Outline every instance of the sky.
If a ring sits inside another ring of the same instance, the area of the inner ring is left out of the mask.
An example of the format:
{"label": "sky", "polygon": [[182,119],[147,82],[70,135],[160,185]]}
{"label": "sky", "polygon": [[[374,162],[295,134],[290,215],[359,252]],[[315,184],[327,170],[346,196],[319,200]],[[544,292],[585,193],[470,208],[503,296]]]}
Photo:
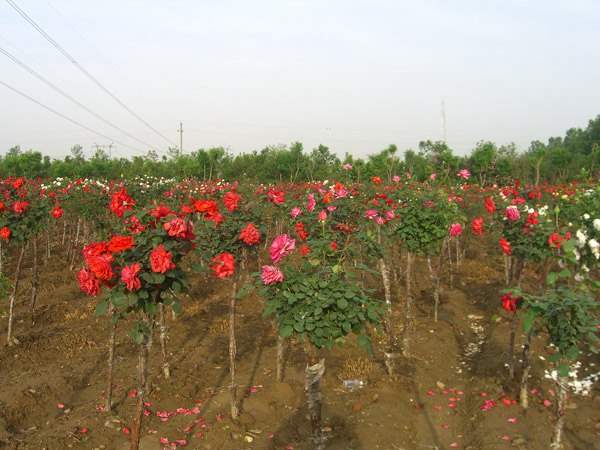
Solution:
{"label": "sky", "polygon": [[530,142],[564,134],[569,127],[583,127],[600,112],[600,4],[597,0],[531,1],[501,0],[412,1],[312,0],[235,1],[179,0],[12,0],[111,92],[161,134],[153,132],[90,81],[31,26],[4,0],[0,0],[0,46],[89,108],[139,140],[114,129],[55,92],[0,53],[0,80],[102,135],[81,128],[0,85],[0,154],[17,145],[62,159],[74,144],[81,144],[89,157],[96,145],[107,145],[114,141],[113,156],[143,155],[151,145],[161,154],[179,143],[178,124],[183,121],[183,151],[222,145],[236,154],[300,140],[308,150],[324,143],[342,157],[346,152],[363,157],[396,143],[400,150],[417,147],[421,139],[443,140],[442,101],[445,109],[447,143],[459,154],[467,154],[479,140],[491,140],[500,144],[514,142],[523,150]]}

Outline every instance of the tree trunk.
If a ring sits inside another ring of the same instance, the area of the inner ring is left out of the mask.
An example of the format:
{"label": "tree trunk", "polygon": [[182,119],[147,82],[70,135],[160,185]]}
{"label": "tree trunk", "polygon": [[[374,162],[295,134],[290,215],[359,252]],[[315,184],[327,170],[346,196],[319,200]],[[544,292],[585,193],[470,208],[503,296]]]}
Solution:
{"label": "tree trunk", "polygon": [[31,297],[30,310],[31,320],[32,324],[35,324],[35,310],[37,297],[37,293],[39,284],[38,273],[38,255],[37,236],[34,236],[32,240],[33,258],[32,265],[31,288]]}
{"label": "tree trunk", "polygon": [[431,257],[428,255],[427,260],[428,266],[433,289],[434,305],[434,322],[438,322],[438,313],[440,297],[439,286],[439,275],[438,271],[434,269],[432,264]]}
{"label": "tree trunk", "polygon": [[284,368],[285,346],[285,340],[278,332],[277,341],[277,345],[276,378],[277,382],[283,382],[284,378]]}
{"label": "tree trunk", "polygon": [[385,355],[385,364],[387,369],[388,375],[393,376],[395,372],[395,366],[394,361],[398,356],[398,344],[393,325],[391,291],[391,284],[389,276],[389,272],[384,258],[383,257],[379,259],[379,267],[383,282],[386,307],[384,319],[384,324],[387,340],[387,345],[384,353]]}
{"label": "tree trunk", "polygon": [[44,261],[44,265],[48,265],[51,255],[51,240],[50,225],[50,221],[47,225],[46,232],[46,248]]}
{"label": "tree trunk", "polygon": [[9,315],[8,320],[7,341],[7,345],[10,346],[14,345],[13,331],[14,307],[19,284],[22,265],[24,255],[26,247],[26,243],[22,243],[15,271],[15,279],[12,291],[10,296],[9,303]]}
{"label": "tree trunk", "polygon": [[[509,376],[512,380],[515,375],[515,347],[518,319],[516,311],[512,316],[511,322],[509,348]],[[513,261],[511,257],[510,284],[514,284],[518,287],[520,286],[521,278],[524,266],[524,262],[520,257]]]}
{"label": "tree trunk", "polygon": [[325,360],[318,358],[316,350],[310,342],[305,342],[305,350],[307,357],[307,365],[305,371],[305,391],[307,402],[307,407],[312,430],[312,435],[311,439],[315,450],[325,450],[325,440],[321,429],[322,419],[321,413],[322,411],[322,396],[320,387],[320,383],[325,371]]}
{"label": "tree trunk", "polygon": [[529,332],[528,332],[525,344],[524,345],[523,352],[522,373],[520,387],[520,403],[523,408],[526,409],[528,408],[528,379],[531,367],[530,362],[530,347],[533,334],[533,326]]}
{"label": "tree trunk", "polygon": [[73,270],[75,261],[75,257],[77,253],[79,243],[79,239],[81,224],[81,219],[78,219],[77,224],[76,230],[75,237],[73,244],[70,263],[70,270]]}
{"label": "tree trunk", "polygon": [[139,450],[139,443],[141,431],[144,406],[144,400],[148,384],[147,380],[148,376],[148,370],[147,366],[148,362],[148,347],[149,341],[148,336],[144,336],[143,340],[139,347],[138,378],[138,385],[137,400],[134,419],[131,436],[131,443],[130,450]]}
{"label": "tree trunk", "polygon": [[402,351],[404,356],[408,357],[410,353],[410,341],[413,325],[413,303],[411,282],[412,276],[412,268],[414,256],[410,251],[407,252],[406,273],[405,281],[406,287],[405,319],[405,324],[403,332],[403,336]]}
{"label": "tree trunk", "polygon": [[108,347],[108,363],[107,382],[105,412],[110,412],[112,409],[112,400],[113,378],[114,355],[115,349],[115,340],[117,323],[116,322],[116,315],[112,303],[109,303],[109,311],[110,327]]}
{"label": "tree trunk", "polygon": [[565,405],[567,393],[567,377],[559,377],[557,381],[558,387],[557,409],[556,410],[557,420],[555,424],[554,429],[553,436],[550,448],[553,450],[558,450],[562,448],[562,435],[564,424],[565,409]]}
{"label": "tree trunk", "polygon": [[168,333],[164,309],[164,305],[161,301],[159,304],[159,336],[161,348],[162,360],[162,364],[163,374],[166,380],[170,378],[170,368],[168,360],[167,349],[166,347],[167,343],[167,335]]}
{"label": "tree trunk", "polygon": [[237,289],[237,278],[234,274],[232,291],[230,299],[229,318],[229,349],[230,371],[230,385],[231,415],[232,419],[237,419],[239,412],[237,404],[237,387],[235,373],[236,365],[235,367],[235,362],[237,350],[235,331],[235,308]]}

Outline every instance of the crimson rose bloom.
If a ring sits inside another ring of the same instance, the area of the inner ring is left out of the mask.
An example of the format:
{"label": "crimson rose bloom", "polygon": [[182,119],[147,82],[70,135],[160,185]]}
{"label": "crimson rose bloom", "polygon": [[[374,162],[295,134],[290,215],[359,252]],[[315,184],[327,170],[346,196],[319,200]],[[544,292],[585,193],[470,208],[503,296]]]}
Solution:
{"label": "crimson rose bloom", "polygon": [[549,236],[548,241],[549,246],[556,248],[560,248],[562,244],[563,238],[561,235],[556,232],[554,232]]}
{"label": "crimson rose bloom", "polygon": [[212,259],[212,264],[211,268],[215,274],[219,278],[226,278],[234,274],[234,266],[235,262],[234,257],[231,253],[223,252]]}
{"label": "crimson rose bloom", "polygon": [[99,293],[100,289],[100,285],[99,281],[91,271],[87,269],[82,269],[78,272],[77,277],[81,291],[91,296],[95,296]]}
{"label": "crimson rose bloom", "polygon": [[24,213],[29,205],[29,201],[16,201],[13,205],[13,210],[16,214],[20,214]]}
{"label": "crimson rose bloom", "polygon": [[486,197],[484,200],[484,205],[486,210],[489,214],[493,214],[496,210],[496,206],[494,201],[492,197]]}
{"label": "crimson rose bloom", "polygon": [[303,222],[297,222],[295,225],[295,229],[296,233],[301,241],[305,241],[308,237],[309,235],[305,228],[305,226]]}
{"label": "crimson rose bloom", "polygon": [[511,255],[512,253],[511,243],[504,238],[499,239],[499,243],[501,247],[503,252],[507,255]]}
{"label": "crimson rose bloom", "polygon": [[224,195],[223,200],[225,207],[231,212],[235,211],[238,207],[241,196],[238,194],[233,190],[228,192]]}
{"label": "crimson rose bloom", "polygon": [[111,200],[109,204],[109,208],[113,213],[119,217],[122,217],[125,211],[130,210],[136,203],[128,194],[123,187],[120,191],[116,192],[112,195]]}
{"label": "crimson rose bloom", "polygon": [[260,243],[260,232],[253,223],[250,223],[241,231],[239,239],[243,241],[246,245],[254,245]]}
{"label": "crimson rose bloom", "polygon": [[12,233],[10,229],[6,226],[5,226],[0,229],[0,238],[2,238],[4,240],[9,240]]}
{"label": "crimson rose bloom", "polygon": [[134,244],[134,238],[131,236],[124,236],[116,235],[111,238],[108,244],[107,250],[111,253],[117,253],[133,248]]}
{"label": "crimson rose bloom", "polygon": [[84,247],[83,251],[82,251],[84,258],[86,262],[90,256],[98,256],[109,251],[106,242],[93,242]]}
{"label": "crimson rose bloom", "polygon": [[51,214],[53,218],[58,219],[64,214],[64,210],[59,206],[55,206],[51,211]]}
{"label": "crimson rose bloom", "polygon": [[129,266],[125,266],[122,270],[121,275],[121,279],[126,285],[127,290],[131,291],[135,291],[141,289],[141,281],[137,276],[141,269],[141,265],[139,263],[135,263]]}
{"label": "crimson rose bloom", "polygon": [[278,267],[274,266],[270,266],[266,265],[261,268],[261,277],[263,284],[268,285],[279,283],[284,281],[284,275]]}
{"label": "crimson rose bloom", "polygon": [[152,271],[156,273],[164,273],[175,268],[176,267],[172,260],[172,253],[166,250],[163,244],[161,244],[154,248],[150,254],[150,262]]}
{"label": "crimson rose bloom", "polygon": [[24,181],[23,177],[18,177],[13,183],[13,188],[16,190],[23,186],[24,182]]}
{"label": "crimson rose bloom", "polygon": [[515,313],[517,309],[520,298],[518,297],[513,297],[511,292],[510,294],[510,292],[502,296],[501,300],[503,309],[510,313]]}
{"label": "crimson rose bloom", "polygon": [[99,280],[107,281],[112,279],[113,275],[112,266],[111,267],[112,260],[112,256],[109,254],[103,254],[98,256],[89,256],[86,261],[90,269]]}
{"label": "crimson rose bloom", "polygon": [[472,233],[477,236],[479,236],[483,235],[484,231],[484,221],[483,217],[477,217],[472,220],[471,227]]}
{"label": "crimson rose bloom", "polygon": [[177,217],[170,221],[163,224],[163,228],[167,231],[168,235],[172,237],[185,238],[187,237],[188,230],[188,226],[186,221],[181,218]]}

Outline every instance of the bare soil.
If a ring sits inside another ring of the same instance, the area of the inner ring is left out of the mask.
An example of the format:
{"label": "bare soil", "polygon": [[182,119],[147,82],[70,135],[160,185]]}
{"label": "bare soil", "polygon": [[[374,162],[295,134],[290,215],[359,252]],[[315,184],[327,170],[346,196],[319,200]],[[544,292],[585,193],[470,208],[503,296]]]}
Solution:
{"label": "bare soil", "polygon": [[[351,338],[344,347],[325,352],[327,368],[323,383],[324,421],[328,449],[352,450],[481,449],[548,449],[554,417],[554,385],[543,377],[545,336],[534,338],[531,406],[526,412],[514,402],[519,383],[508,379],[506,364],[509,332],[508,319],[498,311],[503,275],[502,262],[482,248],[467,256],[456,272],[452,289],[445,277],[439,322],[433,323],[431,291],[426,263],[417,260],[417,322],[409,358],[400,360],[398,377],[388,378],[378,345],[370,358]],[[275,382],[276,335],[272,323],[262,317],[262,300],[251,295],[238,303],[238,375],[242,413],[238,422],[229,419],[227,299],[230,289],[228,281],[218,282],[194,275],[192,292],[184,299],[184,312],[174,320],[169,313],[169,353],[172,377],[164,380],[157,336],[150,356],[151,390],[143,429],[142,450],[169,448],[159,438],[193,449],[309,449],[310,425],[306,417],[303,388],[305,359],[300,343],[291,342],[286,355],[285,383]],[[7,304],[1,304],[0,351],[0,449],[128,449],[128,436],[123,429],[130,427],[135,401],[129,394],[136,386],[137,349],[127,334],[130,323],[119,322],[115,369],[115,406],[111,415],[102,411],[106,372],[108,318],[94,316],[95,302],[80,293],[73,273],[67,270],[61,255],[54,255],[42,271],[36,323],[32,326],[28,311],[30,267],[27,263],[17,302],[16,333],[20,345],[5,347]],[[588,397],[570,396],[566,421],[566,449],[587,450],[600,449],[600,392],[596,389]],[[343,387],[342,379],[359,378],[366,382],[365,387],[351,391]],[[397,323],[401,323],[404,296],[401,286],[396,288]],[[481,407],[487,399],[497,402],[486,412]],[[535,286],[536,273],[526,273],[526,280]],[[156,414],[167,411],[167,421]],[[553,403],[544,407],[544,399]]]}

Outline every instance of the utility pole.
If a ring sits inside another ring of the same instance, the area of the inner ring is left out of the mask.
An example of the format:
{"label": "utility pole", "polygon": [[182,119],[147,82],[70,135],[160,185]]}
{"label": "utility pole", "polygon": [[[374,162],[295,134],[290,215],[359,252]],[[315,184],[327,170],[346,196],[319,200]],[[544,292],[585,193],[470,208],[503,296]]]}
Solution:
{"label": "utility pole", "polygon": [[441,105],[441,118],[442,132],[443,142],[446,143],[447,141],[447,132],[446,119],[445,102],[446,101],[442,100]]}
{"label": "utility pole", "polygon": [[183,152],[183,148],[182,144],[183,140],[183,126],[181,121],[180,124],[178,131],[180,135],[180,142],[179,149],[181,155]]}
{"label": "utility pole", "polygon": [[109,159],[112,159],[112,149],[114,145],[112,142],[108,145],[109,153]]}

